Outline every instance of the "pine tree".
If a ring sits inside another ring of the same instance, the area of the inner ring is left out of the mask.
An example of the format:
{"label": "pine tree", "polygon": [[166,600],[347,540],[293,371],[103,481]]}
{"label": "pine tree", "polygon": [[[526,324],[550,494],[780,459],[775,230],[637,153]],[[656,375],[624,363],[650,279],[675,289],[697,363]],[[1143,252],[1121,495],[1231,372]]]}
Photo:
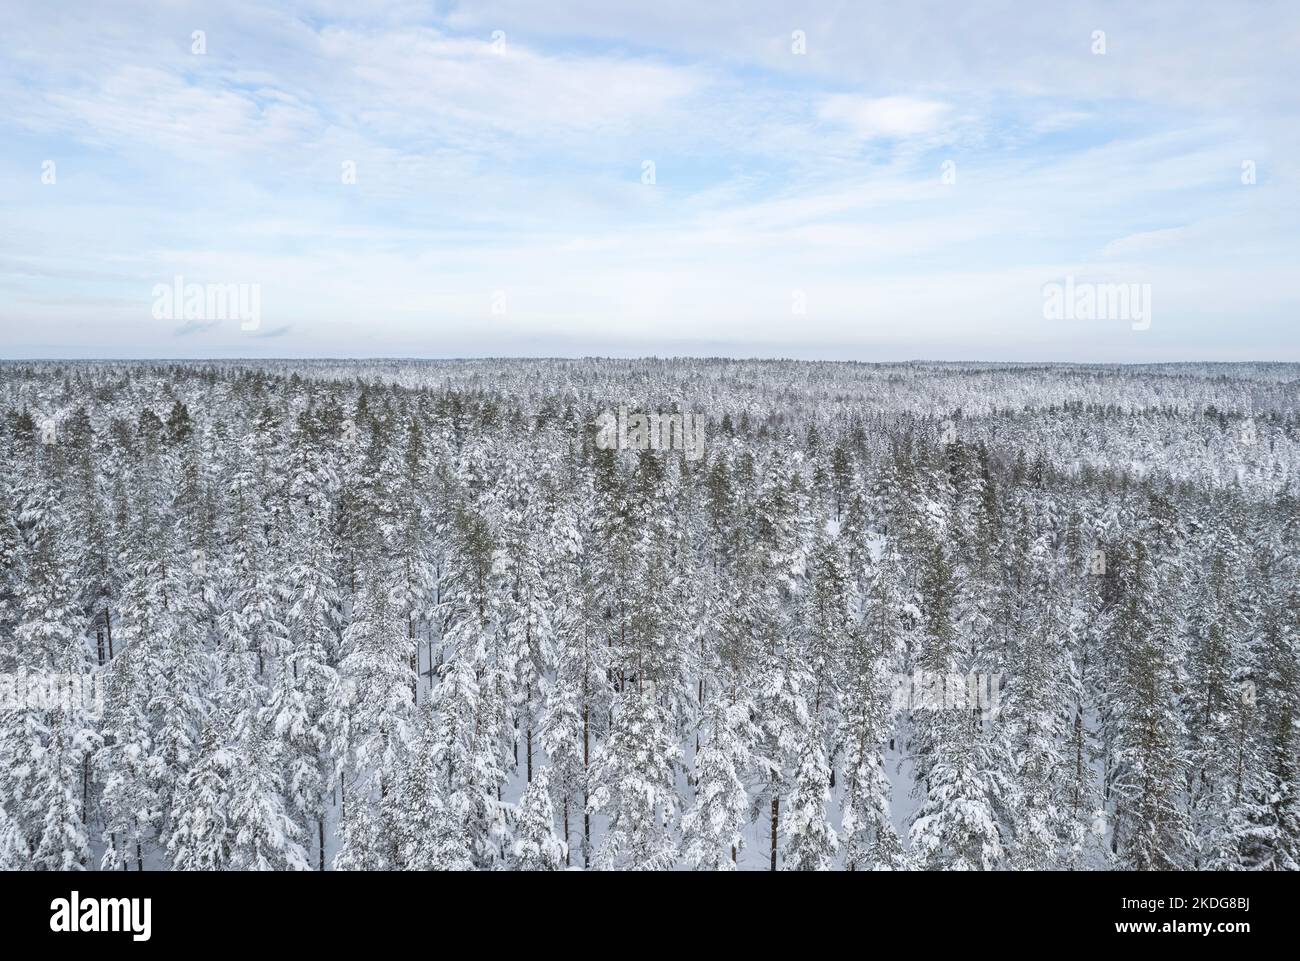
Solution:
{"label": "pine tree", "polygon": [[604,684],[604,675],[599,672],[595,678],[583,670],[583,660],[578,639],[570,637],[561,640],[558,648],[554,681],[542,681],[543,709],[540,725],[540,743],[551,763],[549,778],[560,805],[562,840],[565,846],[566,862],[571,860],[571,818],[586,783],[586,750],[588,743],[585,733],[586,707],[582,695],[584,681]]}
{"label": "pine tree", "polygon": [[972,710],[962,691],[952,691],[949,679],[964,677],[959,668],[958,634],[950,609],[957,591],[943,546],[936,543],[929,550],[923,580],[925,603],[925,632],[917,663],[924,686],[943,693],[938,703],[927,703],[918,713],[916,750],[923,753],[925,763],[915,767],[921,801],[913,817],[909,835],[913,852],[924,867],[952,870],[991,870],[1001,866],[1006,854],[998,809],[1008,790],[991,755],[991,748],[976,712]]}
{"label": "pine tree", "polygon": [[36,762],[38,787],[37,802],[44,814],[40,837],[32,860],[37,870],[84,870],[90,857],[90,843],[86,832],[81,787],[81,766],[85,745],[70,744],[60,713],[56,712],[48,744]]}
{"label": "pine tree", "polygon": [[306,508],[299,518],[299,528],[305,532],[305,549],[290,576],[292,602],[288,618],[290,648],[266,708],[274,733],[275,754],[284,780],[289,809],[306,835],[316,835],[318,870],[325,870],[325,840],[326,796],[335,778],[332,754],[336,741],[347,742],[346,731],[333,726],[340,721],[343,693],[338,670],[333,666],[339,644],[337,626],[341,618],[341,604],[327,549],[329,533],[322,517]]}
{"label": "pine tree", "polygon": [[820,537],[813,551],[811,569],[811,583],[802,617],[804,637],[803,654],[813,681],[811,712],[818,724],[834,723],[840,700],[838,677],[851,628],[852,610],[856,605],[837,545],[828,538]]}
{"label": "pine tree", "polygon": [[891,818],[892,788],[885,769],[884,743],[892,737],[892,698],[896,665],[903,651],[903,610],[891,562],[877,571],[870,587],[868,610],[863,621],[853,626],[847,644],[845,709],[841,721],[840,739],[845,746],[845,760],[841,828],[847,870],[895,870],[905,867],[904,852]]}
{"label": "pine tree", "polygon": [[9,814],[4,805],[0,802],[0,871],[18,871],[29,867],[30,853],[17,820]]}
{"label": "pine tree", "polygon": [[795,775],[795,787],[786,820],[786,842],[784,867],[789,870],[829,870],[838,848],[838,838],[825,817],[830,798],[829,785],[830,772],[826,757],[820,721],[814,717],[807,731]]}
{"label": "pine tree", "polygon": [[360,804],[372,787],[381,794],[387,790],[386,780],[395,769],[400,748],[408,740],[410,712],[413,704],[412,673],[406,651],[406,633],[380,573],[372,571],[366,578],[359,601],[343,637],[344,656],[338,670],[347,693],[346,706],[350,713],[347,767],[365,786],[361,797],[354,797],[354,804]]}
{"label": "pine tree", "polygon": [[675,857],[671,820],[678,805],[674,771],[681,750],[672,742],[666,716],[649,690],[628,690],[615,701],[613,727],[598,753],[593,772],[594,789],[589,804],[591,810],[609,815],[609,829],[597,853],[596,866],[603,869],[664,870],[674,865]]}
{"label": "pine tree", "polygon": [[[1244,856],[1251,868],[1289,870],[1300,868],[1300,793],[1297,789],[1297,746],[1300,741],[1300,643],[1300,591],[1295,586],[1296,564],[1293,551],[1288,560],[1276,565],[1270,573],[1284,574],[1277,587],[1269,589],[1257,656],[1259,680],[1254,708],[1260,721],[1258,744],[1261,770],[1253,777],[1243,780],[1244,814],[1250,824]],[[1275,558],[1283,556],[1270,549],[1269,554]]]}
{"label": "pine tree", "polygon": [[812,724],[806,693],[811,686],[810,679],[800,663],[777,650],[769,649],[756,703],[764,734],[755,750],[756,762],[764,774],[759,803],[769,811],[769,868],[774,871],[778,868],[778,843],[782,833],[781,819],[782,803],[789,794],[795,766],[807,752],[806,735]]}
{"label": "pine tree", "polygon": [[145,848],[157,839],[165,817],[164,794],[170,776],[155,740],[156,724],[147,710],[166,668],[161,649],[170,621],[164,587],[168,583],[164,543],[157,531],[151,507],[146,501],[135,520],[128,575],[121,600],[121,647],[111,666],[103,725],[104,747],[95,757],[103,779],[102,806],[106,847],[102,861],[104,869],[123,868],[133,862],[138,870],[143,870]]}
{"label": "pine tree", "polygon": [[228,807],[228,822],[231,835],[230,855],[232,868],[236,870],[309,870],[311,866],[302,842],[302,829],[292,818],[284,803],[284,788],[281,776],[268,749],[267,740],[260,726],[246,736],[229,776],[230,796]]}
{"label": "pine tree", "polygon": [[499,759],[499,717],[493,718],[491,704],[484,698],[469,651],[461,649],[445,667],[442,679],[434,691],[432,702],[437,720],[435,757],[441,792],[445,800],[447,815],[464,841],[466,853],[477,867],[492,865],[501,857],[503,812],[498,791],[505,778]]}
{"label": "pine tree", "polygon": [[172,819],[172,827],[167,848],[172,867],[176,870],[226,870],[231,866],[233,838],[229,820],[231,797],[230,779],[234,760],[221,744],[221,738],[213,727],[207,726],[202,733],[197,759],[181,781],[175,796]]}
{"label": "pine tree", "polygon": [[1112,699],[1115,721],[1115,791],[1118,796],[1116,818],[1123,862],[1134,870],[1178,869],[1185,866],[1191,840],[1180,786],[1185,785],[1184,722],[1178,703],[1183,684],[1181,642],[1160,604],[1163,593],[1152,570],[1148,548],[1143,541],[1135,541],[1120,558],[1122,598],[1113,623],[1110,647],[1122,660]]}
{"label": "pine tree", "polygon": [[1054,616],[1046,614],[1040,627],[1026,635],[1022,648],[1022,668],[1014,682],[1011,697],[998,721],[1006,726],[1012,747],[1014,788],[1012,800],[1016,846],[1012,857],[1021,869],[1045,870],[1057,863],[1063,847],[1080,841],[1067,799],[1062,792],[1069,784],[1066,760],[1061,754],[1076,678],[1070,653]]}
{"label": "pine tree", "polygon": [[384,830],[392,840],[395,866],[410,870],[470,870],[474,865],[468,840],[449,809],[445,797],[445,780],[438,766],[439,752],[442,746],[440,728],[434,704],[428,701],[419,711],[416,735],[400,768],[395,788],[384,799],[383,812]]}
{"label": "pine tree", "polygon": [[733,704],[720,697],[713,702],[704,742],[696,758],[696,802],[682,817],[682,859],[690,867],[703,870],[735,870],[739,853],[744,844],[743,828],[749,820],[749,798],[744,778],[752,765],[751,743],[755,735],[747,704]]}
{"label": "pine tree", "polygon": [[554,823],[555,819],[547,768],[541,768],[529,784],[519,804],[516,816],[511,865],[520,870],[558,870],[563,867],[566,853],[564,844],[555,834]]}

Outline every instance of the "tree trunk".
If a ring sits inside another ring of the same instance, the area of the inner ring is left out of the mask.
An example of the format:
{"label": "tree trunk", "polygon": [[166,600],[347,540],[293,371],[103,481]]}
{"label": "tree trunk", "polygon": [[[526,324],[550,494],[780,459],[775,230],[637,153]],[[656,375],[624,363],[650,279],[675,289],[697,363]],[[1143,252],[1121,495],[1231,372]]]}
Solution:
{"label": "tree trunk", "polygon": [[89,792],[90,766],[90,754],[88,753],[83,756],[83,769],[82,773],[83,781],[83,798],[82,817],[83,825],[87,825],[89,820],[89,802],[88,798]]}
{"label": "tree trunk", "polygon": [[584,838],[583,845],[584,867],[590,867],[590,821],[588,788],[589,748],[589,707],[584,701],[583,716],[583,738],[584,784],[583,788],[584,808],[583,812],[584,824]]}
{"label": "tree trunk", "polygon": [[776,780],[774,775],[772,781],[772,787],[770,841],[770,871],[777,871],[777,851],[780,799],[776,789]]}
{"label": "tree trunk", "polygon": [[408,616],[408,637],[411,643],[410,668],[412,675],[411,683],[412,687],[413,703],[418,703],[418,660],[419,648],[415,630],[413,617]]}
{"label": "tree trunk", "polygon": [[571,865],[569,844],[570,840],[569,812],[570,800],[567,792],[563,801],[563,825],[565,848],[565,863],[566,867]]}

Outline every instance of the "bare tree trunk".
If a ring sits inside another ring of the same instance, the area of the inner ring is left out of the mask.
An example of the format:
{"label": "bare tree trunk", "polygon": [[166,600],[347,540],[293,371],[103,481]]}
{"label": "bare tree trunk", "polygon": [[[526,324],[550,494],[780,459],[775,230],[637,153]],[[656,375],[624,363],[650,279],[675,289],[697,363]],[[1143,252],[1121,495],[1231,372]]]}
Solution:
{"label": "bare tree trunk", "polygon": [[589,748],[589,707],[584,700],[583,717],[584,782],[583,789],[583,796],[584,840],[583,845],[584,867],[590,867],[590,821],[588,788]]}
{"label": "bare tree trunk", "polygon": [[771,779],[772,789],[771,812],[770,819],[771,823],[770,832],[770,871],[777,871],[777,849],[780,806],[780,798],[777,789],[777,781],[774,774]]}
{"label": "bare tree trunk", "polygon": [[[88,800],[89,786],[90,762],[90,754],[83,755],[83,798],[82,815],[83,825],[88,825],[89,817],[89,804]],[[83,868],[86,864],[84,858],[82,862]]]}
{"label": "bare tree trunk", "polygon": [[1076,710],[1074,724],[1074,735],[1076,743],[1076,763],[1075,784],[1073,794],[1073,813],[1077,816],[1081,799],[1080,794],[1083,781],[1083,760],[1082,756],[1083,738],[1083,721],[1081,705],[1076,705]]}
{"label": "bare tree trunk", "polygon": [[[702,720],[704,714],[705,698],[705,682],[702,675],[698,682],[698,688],[697,705],[699,716]],[[695,751],[697,757],[700,750],[700,726],[697,722],[695,733]],[[703,659],[703,653],[704,644],[703,639],[701,639],[701,658]],[[694,783],[693,777],[691,782]]]}
{"label": "bare tree trunk", "polygon": [[570,800],[567,791],[563,801],[563,825],[565,848],[565,863],[566,867],[571,865],[569,844],[570,838],[569,814]]}
{"label": "bare tree trunk", "polygon": [[412,687],[413,703],[418,703],[418,660],[419,648],[412,616],[408,616],[408,637],[411,643],[410,666],[412,674]]}
{"label": "bare tree trunk", "polygon": [[[428,627],[427,653],[429,668],[429,689],[432,693],[435,675],[434,656],[434,627],[435,623],[439,625],[438,633],[441,639],[442,632],[441,621],[436,617],[430,617]],[[436,574],[434,586],[435,598],[433,611],[438,612],[441,608],[441,581],[442,567],[440,562],[436,568]]]}

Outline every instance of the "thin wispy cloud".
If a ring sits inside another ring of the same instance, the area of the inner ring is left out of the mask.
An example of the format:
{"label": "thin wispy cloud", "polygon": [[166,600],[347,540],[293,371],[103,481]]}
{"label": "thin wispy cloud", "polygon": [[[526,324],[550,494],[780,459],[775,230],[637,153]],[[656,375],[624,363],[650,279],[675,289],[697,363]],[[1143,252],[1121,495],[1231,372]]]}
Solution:
{"label": "thin wispy cloud", "polygon": [[865,140],[881,138],[904,138],[929,133],[939,128],[949,108],[944,103],[907,97],[866,98],[839,94],[826,98],[819,107],[818,114],[820,118],[831,123],[844,125],[857,136]]}

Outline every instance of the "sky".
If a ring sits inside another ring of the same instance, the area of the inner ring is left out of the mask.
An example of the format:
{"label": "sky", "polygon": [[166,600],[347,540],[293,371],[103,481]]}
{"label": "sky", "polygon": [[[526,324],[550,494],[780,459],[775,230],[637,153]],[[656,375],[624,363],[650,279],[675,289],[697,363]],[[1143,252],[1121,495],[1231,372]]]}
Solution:
{"label": "sky", "polygon": [[[700,355],[815,358],[1069,361],[1300,360],[1300,4],[955,2],[581,2],[569,0],[218,2],[0,2],[0,358]],[[1052,313],[1048,290],[1101,291],[1121,284],[1131,303]]]}

